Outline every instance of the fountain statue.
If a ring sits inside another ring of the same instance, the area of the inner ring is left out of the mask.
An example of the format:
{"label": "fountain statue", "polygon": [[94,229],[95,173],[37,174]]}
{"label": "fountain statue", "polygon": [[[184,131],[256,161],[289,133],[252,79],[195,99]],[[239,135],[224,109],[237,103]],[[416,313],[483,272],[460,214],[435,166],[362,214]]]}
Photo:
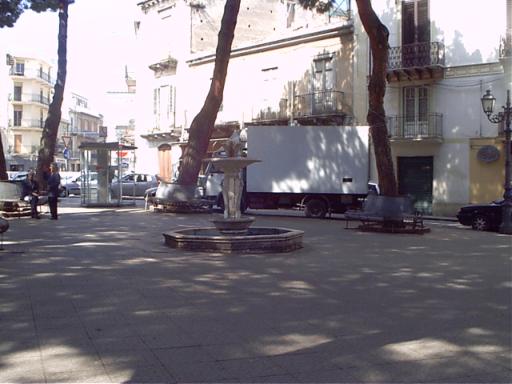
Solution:
{"label": "fountain statue", "polygon": [[224,172],[223,189],[224,212],[222,217],[214,217],[212,221],[216,227],[221,233],[228,234],[241,234],[246,233],[248,228],[254,220],[254,217],[242,215],[241,210],[241,201],[243,190],[243,181],[241,175],[241,170],[251,164],[262,160],[250,159],[241,155],[241,143],[239,131],[234,131],[230,138],[226,142],[223,147],[227,157],[223,157],[209,158],[204,160],[212,163],[218,169]]}
{"label": "fountain statue", "polygon": [[222,215],[213,215],[212,221],[215,227],[178,229],[164,234],[165,244],[171,247],[189,250],[228,253],[254,253],[287,252],[302,248],[303,231],[284,228],[250,227],[254,220],[252,216],[242,215],[240,206],[243,190],[243,181],[241,175],[241,170],[246,167],[261,160],[247,158],[242,156],[241,151],[242,146],[239,131],[235,131],[223,146],[227,156],[204,159],[206,161],[213,163],[215,167],[224,172],[223,191],[224,211]]}

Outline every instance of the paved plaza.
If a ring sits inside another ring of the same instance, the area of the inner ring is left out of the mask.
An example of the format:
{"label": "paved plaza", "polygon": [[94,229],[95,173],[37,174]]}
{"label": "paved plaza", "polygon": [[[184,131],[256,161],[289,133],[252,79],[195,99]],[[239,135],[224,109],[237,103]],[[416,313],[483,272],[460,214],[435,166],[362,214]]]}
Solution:
{"label": "paved plaza", "polygon": [[225,382],[262,383],[414,383],[512,383],[511,347],[512,237],[493,233],[476,232],[452,222],[439,221],[427,222],[433,231],[424,235],[365,233],[345,228],[345,222],[339,219],[318,220],[283,214],[257,214],[255,225],[292,228],[305,231],[303,248],[292,253],[228,255],[179,251],[164,246],[162,233],[176,227],[211,226],[208,213],[181,214],[145,212],[140,201],[133,207],[96,209],[79,207],[79,199],[62,198],[59,221],[18,218],[9,219],[10,228],[4,237],[4,250],[0,252],[0,382],[20,383],[125,383]]}

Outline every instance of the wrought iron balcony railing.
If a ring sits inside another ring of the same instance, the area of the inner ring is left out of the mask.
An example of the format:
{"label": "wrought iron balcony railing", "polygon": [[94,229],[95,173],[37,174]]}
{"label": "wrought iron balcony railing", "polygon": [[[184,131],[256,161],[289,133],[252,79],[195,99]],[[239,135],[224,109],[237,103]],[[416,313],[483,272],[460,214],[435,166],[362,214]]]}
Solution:
{"label": "wrought iron balcony railing", "polygon": [[436,113],[433,113],[422,116],[387,116],[387,123],[388,133],[391,139],[442,139],[442,124],[443,118],[442,114]]}
{"label": "wrought iron balcony railing", "polygon": [[344,106],[344,93],[340,91],[328,90],[324,90],[295,96],[291,104],[288,99],[283,98],[273,103],[267,100],[261,102],[259,107],[255,108],[255,116],[252,121],[259,122],[274,122],[280,124],[287,124],[291,119],[296,120],[303,120],[306,118],[326,118],[336,116],[344,117],[346,113]]}
{"label": "wrought iron balcony railing", "polygon": [[293,115],[294,117],[305,116],[314,116],[330,114],[340,114],[344,113],[343,105],[344,99],[344,93],[340,91],[330,90],[325,90],[299,95],[295,99]]}
{"label": "wrought iron balcony railing", "polygon": [[445,48],[443,43],[439,42],[428,42],[424,43],[418,43],[405,45],[396,47],[389,48],[388,69],[390,70],[417,67],[424,67],[438,65],[444,66],[445,62]]}
{"label": "wrought iron balcony railing", "polygon": [[289,119],[288,108],[288,99],[283,98],[279,100],[278,106],[269,105],[270,103],[269,101],[265,100],[260,103],[263,107],[256,108],[256,115],[253,120],[259,121],[274,120],[284,120]]}

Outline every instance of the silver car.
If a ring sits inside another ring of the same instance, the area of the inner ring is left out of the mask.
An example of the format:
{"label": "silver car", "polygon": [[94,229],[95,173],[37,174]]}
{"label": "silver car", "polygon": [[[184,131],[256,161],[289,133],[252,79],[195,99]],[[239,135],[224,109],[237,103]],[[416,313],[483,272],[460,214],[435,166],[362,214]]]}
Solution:
{"label": "silver car", "polygon": [[147,189],[153,188],[158,186],[158,181],[155,175],[135,173],[131,173],[126,175],[122,177],[120,181],[116,180],[112,181],[111,188],[111,198],[119,198],[120,192],[122,189],[122,196],[137,197],[144,197]]}

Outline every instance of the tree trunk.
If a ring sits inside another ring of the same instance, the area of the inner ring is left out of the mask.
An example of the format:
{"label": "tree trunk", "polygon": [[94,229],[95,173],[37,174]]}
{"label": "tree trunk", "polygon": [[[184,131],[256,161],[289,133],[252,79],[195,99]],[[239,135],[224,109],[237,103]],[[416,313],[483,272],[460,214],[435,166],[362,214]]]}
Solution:
{"label": "tree trunk", "polygon": [[196,185],[202,162],[206,155],[210,138],[212,134],[217,115],[223,99],[223,94],[234,34],[241,0],[227,0],[225,5],[224,12],[218,37],[213,77],[209,91],[202,108],[193,120],[189,129],[189,138],[183,154],[180,172],[178,178],[177,183],[183,185]]}
{"label": "tree trunk", "polygon": [[379,186],[383,195],[394,196],[398,194],[398,190],[395,176],[390,143],[386,124],[384,104],[384,99],[386,88],[386,75],[388,59],[388,40],[389,32],[384,24],[382,24],[372,8],[371,0],[356,0],[357,5],[360,18],[364,28],[369,37],[372,56],[372,71],[368,87],[369,97],[369,108],[367,119],[370,126],[370,132],[373,143],[378,173],[378,178]]}
{"label": "tree trunk", "polygon": [[57,79],[54,88],[54,93],[53,97],[44,126],[41,139],[41,144],[38,152],[37,169],[36,175],[41,189],[46,189],[46,182],[44,174],[49,172],[49,168],[54,159],[58,131],[61,119],[61,111],[63,100],[67,69],[67,33],[68,11],[68,0],[61,1],[61,8],[59,12],[58,52],[58,62]]}
{"label": "tree trunk", "polygon": [[5,154],[4,154],[2,138],[0,132],[0,180],[8,180],[8,176],[6,166]]}

